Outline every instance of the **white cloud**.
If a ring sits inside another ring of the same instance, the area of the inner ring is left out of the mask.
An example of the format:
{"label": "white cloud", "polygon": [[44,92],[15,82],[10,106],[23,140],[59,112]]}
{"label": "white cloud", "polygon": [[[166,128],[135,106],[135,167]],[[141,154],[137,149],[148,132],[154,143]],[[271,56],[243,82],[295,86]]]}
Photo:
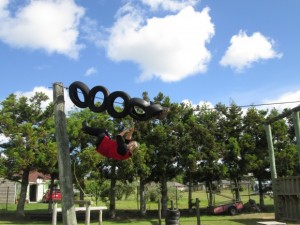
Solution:
{"label": "white cloud", "polygon": [[186,99],[181,102],[183,103],[187,106],[191,107],[196,111],[194,111],[196,114],[200,112],[195,110],[198,108],[196,107],[200,107],[200,109],[210,110],[214,109],[214,105],[210,102],[206,101],[201,101],[197,104],[194,104],[191,100]]}
{"label": "white cloud", "polygon": [[[9,138],[5,136],[5,135],[1,133],[0,136],[0,144],[1,144],[5,143],[9,141]],[[3,157],[1,156],[6,157],[2,154],[1,153],[1,147],[0,149],[0,157]]]}
{"label": "white cloud", "polygon": [[281,111],[286,108],[290,108],[291,109],[300,105],[300,91],[291,91],[282,94],[276,98],[272,99],[265,99],[263,102],[263,104],[279,103],[283,103],[285,104],[281,104],[267,105],[261,106],[261,108],[270,109],[275,108],[279,111]]}
{"label": "white cloud", "polygon": [[85,73],[85,76],[90,76],[97,73],[97,69],[93,67],[90,67],[90,69],[89,67]]}
{"label": "white cloud", "polygon": [[160,9],[172,11],[178,11],[188,6],[194,6],[200,1],[198,0],[159,0],[141,0],[142,3],[146,5],[150,6],[151,10],[156,10]]}
{"label": "white cloud", "polygon": [[248,36],[245,31],[241,31],[236,35],[231,38],[230,45],[225,54],[222,58],[220,62],[221,66],[229,66],[237,72],[242,72],[246,68],[251,67],[254,62],[276,58],[281,58],[283,54],[277,53],[274,49],[274,41],[264,36],[258,32],[253,33],[252,36]]}
{"label": "white cloud", "polygon": [[108,57],[116,61],[132,61],[138,64],[142,70],[142,73],[138,80],[142,81],[149,80],[156,77],[166,82],[172,82],[179,81],[193,75],[206,72],[207,68],[207,64],[212,56],[206,46],[215,33],[214,26],[209,15],[209,8],[205,8],[202,12],[197,12],[191,7],[187,7],[183,9],[176,15],[170,15],[163,18],[153,17],[145,21],[140,13],[132,7],[130,13],[126,4],[126,9],[121,12],[124,14],[119,13],[117,21],[111,29],[111,33],[107,45]]}
{"label": "white cloud", "polygon": [[18,9],[14,15],[8,10],[9,2],[8,0],[0,0],[0,40],[13,47],[19,48],[40,49],[45,50],[48,54],[55,53],[62,54],[74,59],[78,58],[80,49],[84,47],[76,42],[79,34],[78,30],[79,20],[84,14],[84,9],[80,7],[72,0],[30,0],[28,4]]}
{"label": "white cloud", "polygon": [[[53,90],[54,89],[41,86],[37,87],[34,87],[33,90],[26,92],[16,92],[15,95],[19,97],[22,96],[26,96],[24,97],[30,98],[34,96],[36,92],[41,92],[46,94],[49,98],[49,100],[45,102],[42,103],[42,108],[45,109],[48,104],[53,101]],[[73,107],[74,109],[74,105],[72,102],[70,98],[67,90],[64,90],[65,109],[65,111],[66,113],[72,110]]]}
{"label": "white cloud", "polygon": [[101,47],[102,48],[105,44],[105,35],[107,35],[106,32],[107,32],[105,28],[99,26],[97,21],[85,16],[81,24],[81,38],[95,44],[97,47]]}

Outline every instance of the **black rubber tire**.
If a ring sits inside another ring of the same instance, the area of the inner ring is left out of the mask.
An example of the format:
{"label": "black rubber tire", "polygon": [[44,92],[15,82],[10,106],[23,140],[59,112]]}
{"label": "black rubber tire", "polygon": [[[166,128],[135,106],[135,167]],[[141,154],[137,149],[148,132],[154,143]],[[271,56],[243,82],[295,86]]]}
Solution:
{"label": "black rubber tire", "polygon": [[[146,101],[144,99],[138,98],[131,98],[129,102],[129,114],[133,119],[141,121],[145,121],[149,119],[150,117],[147,113],[147,108],[150,104]],[[141,113],[137,112],[136,107],[140,108],[145,113]]]}
{"label": "black rubber tire", "polygon": [[[125,92],[121,91],[115,91],[110,94],[107,99],[106,106],[107,111],[109,114],[111,116],[115,118],[122,118],[126,117],[129,113],[130,110],[129,107],[130,96]],[[114,107],[114,102],[117,98],[121,98],[124,100],[124,104],[123,109],[121,112],[116,111]]]}
{"label": "black rubber tire", "polygon": [[177,211],[171,210],[167,210],[166,213],[166,217],[169,218],[174,218],[179,219],[176,217],[180,217],[180,211],[176,210]]}
{"label": "black rubber tire", "polygon": [[168,225],[179,225],[180,224],[178,220],[166,219],[165,220],[165,224]]}
{"label": "black rubber tire", "polygon": [[[71,100],[76,106],[80,108],[84,108],[88,107],[89,101],[89,97],[88,99],[90,89],[83,83],[79,81],[74,81],[69,87],[69,95]],[[78,89],[80,90],[83,95],[84,99],[84,101],[81,101],[79,98],[78,93]]]}
{"label": "black rubber tire", "polygon": [[148,117],[154,117],[156,116],[163,111],[163,107],[159,104],[150,104],[152,105],[148,106],[146,110],[148,115],[150,116]]}
{"label": "black rubber tire", "polygon": [[[103,86],[96,86],[92,88],[89,93],[89,105],[88,105],[90,110],[97,113],[100,112],[102,112],[106,110],[107,97],[109,96],[109,92],[107,88]],[[102,92],[103,96],[104,97],[101,105],[100,106],[96,106],[94,100],[95,102],[95,97],[98,92]]]}
{"label": "black rubber tire", "polygon": [[237,215],[238,211],[237,211],[236,207],[232,206],[230,208],[229,206],[228,213],[233,216],[236,215]]}

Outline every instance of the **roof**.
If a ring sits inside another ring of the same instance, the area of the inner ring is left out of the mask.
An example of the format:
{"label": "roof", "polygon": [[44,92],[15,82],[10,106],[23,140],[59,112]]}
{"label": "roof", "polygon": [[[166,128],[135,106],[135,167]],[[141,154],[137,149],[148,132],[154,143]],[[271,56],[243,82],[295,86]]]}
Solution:
{"label": "roof", "polygon": [[37,183],[37,180],[38,178],[42,179],[43,182],[48,181],[46,180],[51,180],[51,176],[50,175],[46,175],[37,171],[31,171],[29,175],[29,182],[36,183]]}

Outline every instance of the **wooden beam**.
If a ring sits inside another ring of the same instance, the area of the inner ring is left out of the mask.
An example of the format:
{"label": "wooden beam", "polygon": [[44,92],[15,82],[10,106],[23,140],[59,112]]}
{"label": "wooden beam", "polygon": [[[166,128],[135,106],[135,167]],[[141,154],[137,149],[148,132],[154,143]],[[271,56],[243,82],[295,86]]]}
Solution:
{"label": "wooden beam", "polygon": [[71,169],[71,163],[69,147],[69,142],[67,134],[66,123],[65,109],[64,92],[64,88],[62,83],[54,83],[53,86],[54,115],[55,119],[56,140],[58,151],[59,178],[62,196],[62,207],[63,225],[77,225],[77,222],[75,210],[73,196],[74,198],[73,187],[73,183]]}

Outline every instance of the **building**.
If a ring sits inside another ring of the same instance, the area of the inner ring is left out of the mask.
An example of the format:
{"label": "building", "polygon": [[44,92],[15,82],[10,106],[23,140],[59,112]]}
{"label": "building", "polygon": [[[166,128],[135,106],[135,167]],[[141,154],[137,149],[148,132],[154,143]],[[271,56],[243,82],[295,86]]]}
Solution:
{"label": "building", "polygon": [[[32,171],[29,175],[29,182],[27,192],[26,201],[29,203],[37,202],[41,202],[44,194],[45,194],[49,187],[49,184],[51,179],[49,175],[45,175],[41,173],[36,171]],[[11,181],[3,178],[0,178],[0,203],[16,203],[20,192],[21,186],[20,182]]]}

